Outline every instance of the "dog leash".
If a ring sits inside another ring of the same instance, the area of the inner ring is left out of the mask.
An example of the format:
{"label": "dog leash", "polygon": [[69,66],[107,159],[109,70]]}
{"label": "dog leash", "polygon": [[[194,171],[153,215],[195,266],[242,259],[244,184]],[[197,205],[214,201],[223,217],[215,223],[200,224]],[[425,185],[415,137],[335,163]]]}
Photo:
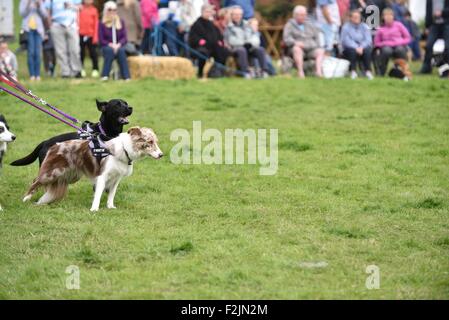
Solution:
{"label": "dog leash", "polygon": [[26,89],[21,83],[6,73],[0,70],[0,80],[11,87],[33,99],[43,105],[51,109],[62,116],[76,124],[82,123],[81,121],[59,109],[48,103],[48,102],[34,94],[31,90]]}

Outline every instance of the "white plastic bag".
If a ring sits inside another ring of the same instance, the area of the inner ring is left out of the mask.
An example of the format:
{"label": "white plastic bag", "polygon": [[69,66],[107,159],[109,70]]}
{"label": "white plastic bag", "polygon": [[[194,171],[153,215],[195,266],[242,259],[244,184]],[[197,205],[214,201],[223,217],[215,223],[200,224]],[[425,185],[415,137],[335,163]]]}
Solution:
{"label": "white plastic bag", "polygon": [[349,70],[350,63],[348,60],[340,59],[332,57],[325,57],[322,64],[322,69],[324,77],[325,78],[341,78],[346,76]]}

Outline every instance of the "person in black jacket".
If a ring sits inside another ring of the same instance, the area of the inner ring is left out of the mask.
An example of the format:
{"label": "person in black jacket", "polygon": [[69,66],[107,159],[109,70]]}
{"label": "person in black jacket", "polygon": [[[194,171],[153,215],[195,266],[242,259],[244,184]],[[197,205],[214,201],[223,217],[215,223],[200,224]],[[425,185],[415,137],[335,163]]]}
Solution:
{"label": "person in black jacket", "polygon": [[437,39],[444,38],[445,42],[444,62],[449,63],[449,0],[427,0],[426,7],[426,17],[425,21],[427,37],[426,51],[424,61],[422,66],[421,73],[428,74],[432,72],[431,60],[433,53],[433,46]]}
{"label": "person in black jacket", "polygon": [[[191,27],[189,34],[189,45],[193,48],[209,58],[212,56],[217,63],[225,64],[226,60],[229,55],[229,50],[224,47],[223,36],[218,28],[213,24],[212,18],[214,14],[214,10],[212,6],[206,3],[202,8],[202,14]],[[203,77],[203,71],[206,60],[198,57],[198,77]]]}

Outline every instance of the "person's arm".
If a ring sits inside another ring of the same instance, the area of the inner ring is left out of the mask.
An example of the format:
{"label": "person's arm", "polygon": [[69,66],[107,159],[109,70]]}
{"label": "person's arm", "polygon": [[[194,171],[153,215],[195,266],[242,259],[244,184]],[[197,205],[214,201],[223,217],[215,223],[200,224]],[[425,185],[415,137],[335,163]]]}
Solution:
{"label": "person's arm", "polygon": [[328,24],[332,24],[333,23],[329,8],[327,1],[322,0],[318,0],[317,3],[317,5],[321,8],[322,14],[324,18]]}
{"label": "person's arm", "polygon": [[398,43],[400,43],[400,45],[409,45],[412,40],[411,36],[409,32],[402,23],[397,23],[397,25],[400,31],[402,37]]}
{"label": "person's arm", "polygon": [[38,3],[38,8],[39,14],[40,14],[42,19],[46,19],[47,17],[47,13],[48,13],[45,7],[45,0],[40,0]]}
{"label": "person's arm", "polygon": [[426,10],[425,25],[426,29],[430,28],[430,27],[433,23],[433,0],[427,0],[426,5]]}
{"label": "person's arm", "polygon": [[143,35],[142,30],[143,32],[143,28],[141,18],[141,14],[140,5],[137,3],[135,3],[134,6],[134,20],[136,21],[138,38],[140,41],[141,36]]}
{"label": "person's arm", "polygon": [[21,0],[19,6],[19,11],[20,15],[24,18],[28,16],[31,10],[31,0]]}
{"label": "person's arm", "polygon": [[348,25],[346,25],[342,27],[341,40],[343,48],[357,49],[359,46],[353,39],[351,33],[350,26]]}
{"label": "person's arm", "polygon": [[442,14],[443,18],[448,19],[449,19],[449,1],[447,0],[446,0],[444,4],[443,11],[442,9]]}
{"label": "person's arm", "polygon": [[284,28],[283,33],[283,42],[284,42],[286,46],[290,47],[294,46],[296,41],[295,40],[293,36],[292,27],[290,23],[287,23]]}
{"label": "person's arm", "polygon": [[104,28],[106,28],[100,21],[98,28],[99,31],[98,32],[99,43],[101,47],[108,46],[110,41],[109,42],[107,38],[106,40],[106,36],[104,32],[105,31]]}
{"label": "person's arm", "polygon": [[121,18],[122,29],[120,30],[118,42],[118,44],[119,42],[121,47],[125,46],[127,42],[127,32],[124,21]]}
{"label": "person's arm", "polygon": [[374,40],[374,46],[377,47],[381,47],[383,46],[382,33],[382,29],[380,29],[376,32]]}

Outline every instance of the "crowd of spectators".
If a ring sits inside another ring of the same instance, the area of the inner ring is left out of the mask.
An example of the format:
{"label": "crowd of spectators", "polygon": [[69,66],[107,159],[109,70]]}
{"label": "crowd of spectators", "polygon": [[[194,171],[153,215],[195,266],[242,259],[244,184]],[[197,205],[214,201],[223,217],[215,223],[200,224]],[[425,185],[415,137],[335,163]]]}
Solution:
{"label": "crowd of spectators", "polygon": [[[21,0],[19,10],[22,20],[22,44],[26,45],[29,76],[32,81],[41,80],[41,58],[43,54],[44,70],[53,76],[56,63],[63,78],[80,78],[88,76],[84,66],[87,53],[92,63],[91,77],[109,80],[115,59],[119,67],[120,77],[125,80],[131,79],[126,56],[145,54],[183,56],[192,60],[198,68],[198,76],[203,78],[206,61],[212,58],[215,63],[208,73],[211,78],[225,76],[225,64],[229,57],[234,57],[237,75],[247,78],[264,78],[276,73],[271,59],[266,50],[266,40],[259,30],[259,22],[255,17],[255,0],[181,0],[177,1],[159,0],[118,0],[105,2],[100,15],[93,0]],[[313,72],[318,78],[323,76],[322,62],[329,57],[349,60],[349,76],[354,80],[361,74],[372,80],[375,74],[383,76],[387,73],[389,60],[420,60],[422,56],[419,43],[422,38],[421,30],[412,19],[405,0],[316,0],[311,7],[296,6],[291,17],[283,28],[282,41],[283,56],[290,58],[300,79]],[[427,0],[425,30],[427,40],[421,73],[432,73],[433,44],[440,38],[444,39],[445,45],[442,64],[449,63],[449,0]],[[17,77],[17,59],[9,49],[5,40],[0,42],[0,69]],[[369,20],[373,13],[373,4],[378,9],[380,25],[373,25]],[[98,51],[102,53],[103,63],[100,72]]]}

